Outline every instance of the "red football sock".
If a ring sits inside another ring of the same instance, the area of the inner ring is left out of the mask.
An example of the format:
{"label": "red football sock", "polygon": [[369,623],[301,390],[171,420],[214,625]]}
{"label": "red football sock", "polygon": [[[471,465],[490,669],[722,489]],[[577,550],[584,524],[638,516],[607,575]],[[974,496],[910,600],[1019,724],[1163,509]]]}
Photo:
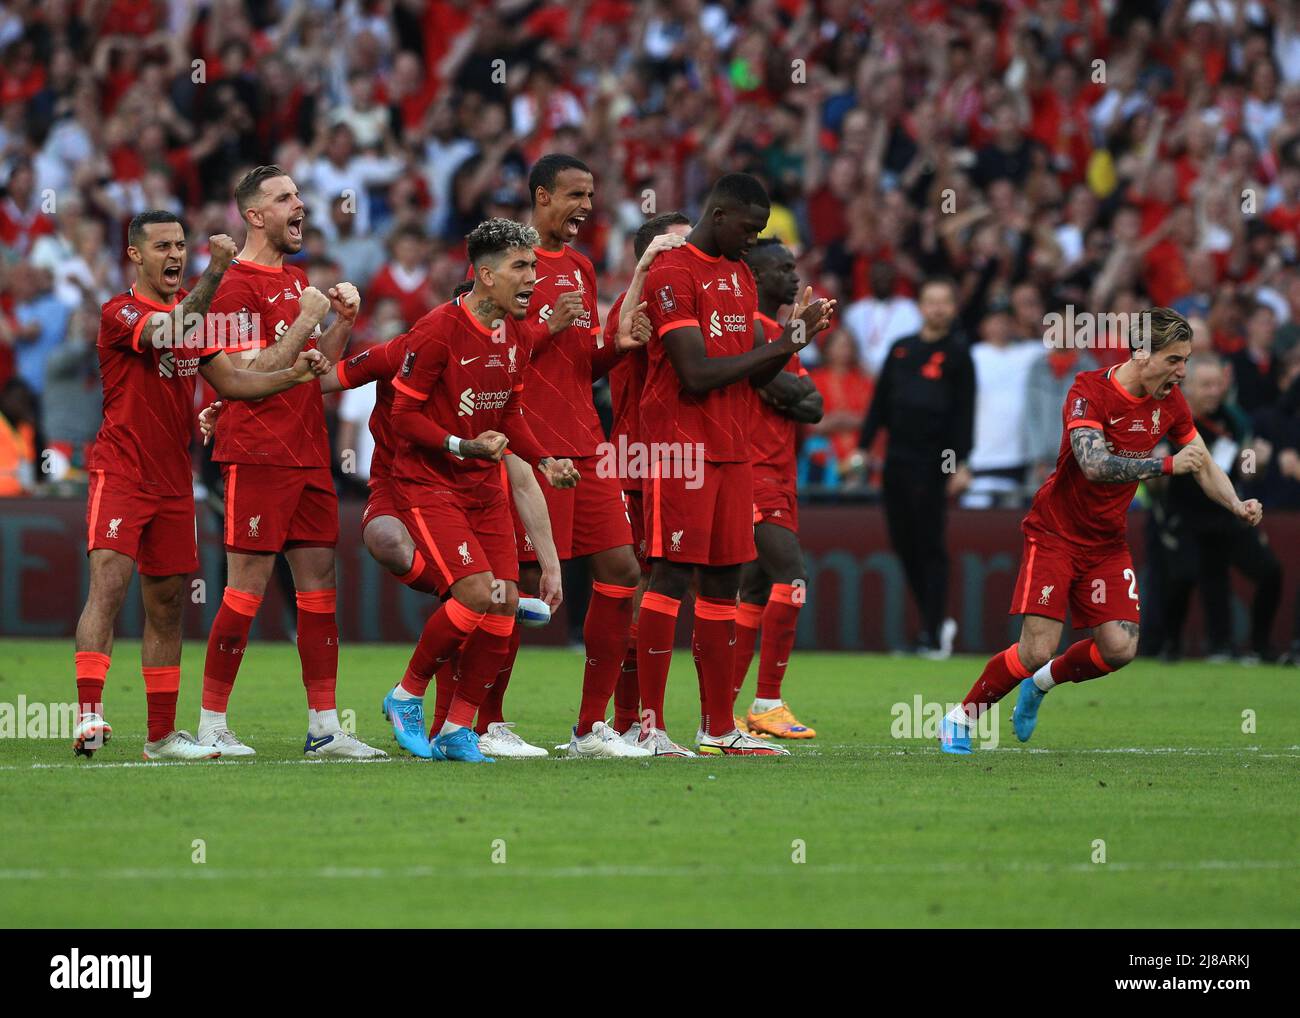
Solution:
{"label": "red football sock", "polygon": [[643,727],[653,727],[665,731],[664,704],[667,679],[670,667],[680,601],[654,592],[647,592],[642,599],[638,625],[637,663]]}
{"label": "red football sock", "polygon": [[514,615],[487,614],[466,641],[461,651],[458,682],[447,713],[447,721],[456,726],[471,727],[475,716],[505,659],[515,621]]}
{"label": "red football sock", "polygon": [[412,567],[406,573],[398,576],[399,581],[414,590],[424,593],[437,594],[440,590],[439,581],[445,582],[445,577],[435,564],[427,563],[417,548],[414,552]]}
{"label": "red football sock", "polygon": [[174,729],[180,678],[180,666],[141,667],[147,697],[147,739],[152,742],[161,739]]}
{"label": "red football sock", "polygon": [[633,622],[629,628],[629,638],[614,694],[615,709],[614,724],[617,731],[621,733],[628,731],[634,723],[638,722],[640,701],[639,696],[637,664],[637,623]]}
{"label": "red football sock", "polygon": [[452,658],[440,666],[436,674],[435,703],[432,725],[430,731],[430,739],[434,738],[440,731],[445,721],[458,681],[459,651],[453,653]]}
{"label": "red football sock", "polygon": [[422,698],[436,670],[451,657],[477,627],[483,615],[468,608],[454,598],[449,598],[428,618],[401,682],[402,688],[412,695]]}
{"label": "red football sock", "polygon": [[338,631],[336,615],[336,594],[333,588],[311,591],[300,591],[296,593],[298,629],[297,645],[301,663],[302,678],[306,691],[308,707],[316,711],[336,709],[336,691],[338,656]]}
{"label": "red football sock", "polygon": [[754,653],[761,621],[763,617],[763,606],[745,602],[740,602],[737,607],[735,635],[733,692],[732,696],[733,708],[747,677]]}
{"label": "red football sock", "polygon": [[1088,638],[1074,643],[1064,653],[1051,661],[1050,670],[1053,681],[1057,683],[1070,682],[1082,682],[1108,674],[1114,670],[1106,664],[1092,639]]}
{"label": "red football sock", "polygon": [[1004,651],[992,656],[962,703],[969,717],[974,718],[982,715],[989,706],[999,701],[1014,687],[1032,673],[1022,664],[1018,651],[1018,645],[1013,644]]}
{"label": "red football sock", "polygon": [[576,735],[581,736],[588,734],[596,722],[603,722],[618,679],[628,642],[635,587],[615,585],[595,581],[584,625],[586,659],[580,708]]}
{"label": "red football sock", "polygon": [[498,671],[496,679],[487,691],[477,716],[476,732],[480,735],[486,733],[490,724],[504,721],[503,708],[504,698],[520,646],[521,632],[518,626],[512,630],[506,657]]}
{"label": "red football sock", "polygon": [[110,655],[97,652],[84,651],[74,653],[75,676],[78,694],[79,715],[88,713],[103,714],[103,691],[106,679],[106,675],[111,663]]}
{"label": "red football sock", "polygon": [[781,685],[794,645],[801,600],[796,600],[797,588],[789,584],[773,584],[769,600],[763,613],[761,650],[757,689],[757,699],[781,699]]}
{"label": "red football sock", "polygon": [[226,710],[248,639],[248,633],[262,600],[260,596],[226,587],[221,604],[212,624],[205,661],[202,694],[202,707],[206,710],[221,712]]}
{"label": "red football sock", "polygon": [[736,614],[736,602],[700,596],[696,599],[694,629],[692,643],[701,689],[701,713],[703,730],[710,736],[722,736],[734,728],[732,709],[734,670],[733,640]]}

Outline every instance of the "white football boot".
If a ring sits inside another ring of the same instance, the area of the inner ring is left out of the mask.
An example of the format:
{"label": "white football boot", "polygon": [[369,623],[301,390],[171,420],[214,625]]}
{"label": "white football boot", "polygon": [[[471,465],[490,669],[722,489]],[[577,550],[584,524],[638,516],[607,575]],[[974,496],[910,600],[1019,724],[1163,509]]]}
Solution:
{"label": "white football boot", "polygon": [[161,739],[154,741],[148,741],[144,744],[143,755],[145,760],[191,761],[217,759],[221,757],[221,751],[217,746],[201,744],[187,732],[174,730]]}
{"label": "white football boot", "polygon": [[770,756],[791,755],[788,749],[753,737],[733,728],[730,732],[718,737],[710,736],[701,731],[697,733],[697,748],[701,755],[728,756]]}
{"label": "white football boot", "polygon": [[633,722],[629,729],[620,736],[623,741],[631,745],[637,745],[641,737],[641,726],[639,722]]}
{"label": "white football boot", "polygon": [[223,758],[238,758],[255,756],[256,752],[252,747],[245,744],[228,728],[205,729],[201,727],[195,741],[201,745],[214,746],[219,750]]}
{"label": "white football boot", "polygon": [[643,735],[639,734],[639,726],[637,726],[639,737],[637,745],[658,757],[694,757],[698,755],[686,747],[672,741],[666,732],[656,728],[648,728]]}
{"label": "white football boot", "polygon": [[90,758],[96,750],[104,747],[110,740],[112,732],[111,727],[98,713],[83,713],[73,731],[74,739],[73,746],[75,755]]}
{"label": "white football boot", "polygon": [[549,753],[542,747],[529,744],[513,731],[514,722],[493,722],[488,725],[487,732],[479,735],[479,748],[484,755],[499,758],[533,758],[548,757]]}
{"label": "white football boot", "polygon": [[370,746],[340,729],[318,735],[308,732],[304,746],[304,755],[310,758],[330,758],[368,760],[387,759],[388,753]]}
{"label": "white football boot", "polygon": [[628,744],[622,740],[616,732],[604,722],[596,722],[589,733],[580,737],[576,735],[576,728],[566,751],[570,758],[644,758],[652,755],[649,750]]}

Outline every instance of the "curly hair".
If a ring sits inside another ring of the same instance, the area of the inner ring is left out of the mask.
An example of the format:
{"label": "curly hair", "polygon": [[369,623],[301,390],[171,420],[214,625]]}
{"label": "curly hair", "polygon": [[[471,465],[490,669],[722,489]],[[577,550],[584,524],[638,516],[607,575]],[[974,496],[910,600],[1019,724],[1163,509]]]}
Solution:
{"label": "curly hair", "polygon": [[534,228],[503,218],[493,218],[480,223],[466,237],[467,253],[470,261],[476,268],[486,259],[496,259],[508,251],[522,248],[530,249],[540,243],[539,235]]}

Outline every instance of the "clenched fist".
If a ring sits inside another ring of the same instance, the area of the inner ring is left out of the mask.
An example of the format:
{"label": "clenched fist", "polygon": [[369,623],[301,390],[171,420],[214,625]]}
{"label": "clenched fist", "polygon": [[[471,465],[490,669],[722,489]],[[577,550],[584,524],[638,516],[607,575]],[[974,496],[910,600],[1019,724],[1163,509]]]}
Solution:
{"label": "clenched fist", "polygon": [[574,323],[586,310],[583,301],[583,291],[575,290],[560,295],[555,304],[551,318],[547,322],[548,329],[553,335]]}
{"label": "clenched fist", "polygon": [[580,479],[580,475],[574,466],[571,459],[558,459],[550,458],[543,461],[537,465],[553,488],[561,489],[575,487]]}
{"label": "clenched fist", "polygon": [[300,294],[300,303],[301,313],[307,316],[309,321],[318,324],[322,321],[330,309],[331,303],[330,298],[316,288],[309,286]]}
{"label": "clenched fist", "polygon": [[648,342],[652,335],[652,328],[650,320],[644,312],[648,303],[643,301],[633,311],[626,334],[622,329],[617,333],[615,343],[618,353],[625,353],[643,347]]}
{"label": "clenched fist", "polygon": [[1234,515],[1248,523],[1252,527],[1258,525],[1262,519],[1262,504],[1257,500],[1251,499],[1243,502],[1239,501],[1233,508]]}
{"label": "clenched fist", "polygon": [[294,371],[300,381],[309,381],[317,377],[321,377],[330,371],[333,366],[329,359],[317,349],[312,349],[300,352],[293,366]]}
{"label": "clenched fist", "polygon": [[501,460],[505,452],[508,440],[504,434],[489,430],[482,433],[473,439],[461,441],[459,455],[463,458],[479,458],[497,462]]}
{"label": "clenched fist", "polygon": [[232,262],[238,250],[237,246],[230,236],[223,234],[219,234],[209,237],[210,265],[223,272]]}
{"label": "clenched fist", "polygon": [[332,310],[347,322],[354,321],[359,311],[361,301],[359,292],[355,284],[344,281],[329,289],[329,294]]}

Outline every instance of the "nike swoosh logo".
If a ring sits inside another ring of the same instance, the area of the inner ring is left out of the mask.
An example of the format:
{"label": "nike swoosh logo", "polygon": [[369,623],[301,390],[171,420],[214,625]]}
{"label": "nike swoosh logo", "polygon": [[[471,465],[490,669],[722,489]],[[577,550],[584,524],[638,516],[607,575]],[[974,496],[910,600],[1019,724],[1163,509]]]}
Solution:
{"label": "nike swoosh logo", "polygon": [[788,665],[788,660],[786,661],[777,662],[776,667],[784,667]]}
{"label": "nike swoosh logo", "polygon": [[481,355],[466,359],[462,358],[460,361],[461,366],[464,366],[477,360]]}
{"label": "nike swoosh logo", "polygon": [[705,290],[709,289],[710,286],[713,285],[713,281],[711,281],[702,284],[702,288]]}
{"label": "nike swoosh logo", "polygon": [[275,297],[268,297],[267,300],[268,303],[271,304],[275,303],[280,297],[283,294],[277,293]]}
{"label": "nike swoosh logo", "polygon": [[651,655],[655,655],[668,654],[672,652],[671,648],[664,650],[659,650],[649,649],[648,652]]}
{"label": "nike swoosh logo", "polygon": [[538,284],[550,277],[544,276],[539,276],[541,277],[536,277],[534,281],[534,285]]}
{"label": "nike swoosh logo", "polygon": [[333,741],[334,735],[328,735],[314,739],[309,735],[306,741],[306,752],[314,751]]}
{"label": "nike swoosh logo", "polygon": [[1123,420],[1124,420],[1124,415],[1121,415],[1119,418],[1109,419],[1108,420],[1111,425],[1114,425]]}

